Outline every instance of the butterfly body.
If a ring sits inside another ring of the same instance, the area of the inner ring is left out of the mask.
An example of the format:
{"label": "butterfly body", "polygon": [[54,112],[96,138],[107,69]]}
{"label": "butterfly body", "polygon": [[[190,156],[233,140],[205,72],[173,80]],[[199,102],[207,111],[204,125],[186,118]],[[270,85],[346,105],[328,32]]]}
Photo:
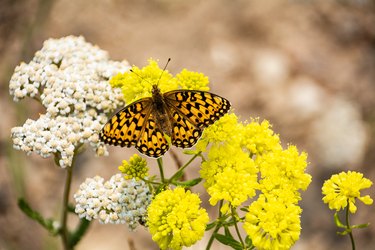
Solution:
{"label": "butterfly body", "polygon": [[171,137],[172,133],[172,122],[170,118],[170,114],[168,112],[168,107],[164,100],[163,96],[161,93],[159,88],[155,85],[153,85],[152,93],[152,97],[153,109],[155,112],[156,126],[164,133],[170,137]]}
{"label": "butterfly body", "polygon": [[169,148],[169,144],[166,139],[165,135],[170,136],[172,145],[183,148],[190,148],[198,141],[205,127],[212,124],[222,116],[229,111],[230,105],[228,100],[212,93],[203,91],[185,90],[175,90],[164,93],[161,92],[157,85],[153,85],[152,93],[152,97],[143,98],[128,105],[114,115],[105,125],[99,135],[101,141],[111,145],[116,145],[128,147],[134,146],[143,154],[156,158],[162,156]]}

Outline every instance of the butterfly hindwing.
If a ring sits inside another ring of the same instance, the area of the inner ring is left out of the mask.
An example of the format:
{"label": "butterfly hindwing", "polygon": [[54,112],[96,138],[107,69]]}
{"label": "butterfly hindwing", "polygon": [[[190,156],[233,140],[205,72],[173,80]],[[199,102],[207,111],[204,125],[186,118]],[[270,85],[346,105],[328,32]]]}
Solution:
{"label": "butterfly hindwing", "polygon": [[135,146],[140,139],[141,133],[144,128],[149,115],[152,109],[152,98],[144,98],[129,105],[115,114],[110,119],[104,127],[99,135],[101,140],[106,143],[112,145],[126,147]]}
{"label": "butterfly hindwing", "polygon": [[186,119],[176,110],[175,109],[172,113],[172,144],[175,146],[183,148],[189,148],[193,146],[198,140],[202,134],[202,130],[194,125],[187,119]]}
{"label": "butterfly hindwing", "polygon": [[148,156],[153,157],[158,157],[164,154],[168,151],[169,147],[168,143],[164,135],[159,128],[156,123],[153,114],[155,112],[151,112],[146,122],[142,131],[141,132],[140,137],[138,141],[135,146],[140,152]]}

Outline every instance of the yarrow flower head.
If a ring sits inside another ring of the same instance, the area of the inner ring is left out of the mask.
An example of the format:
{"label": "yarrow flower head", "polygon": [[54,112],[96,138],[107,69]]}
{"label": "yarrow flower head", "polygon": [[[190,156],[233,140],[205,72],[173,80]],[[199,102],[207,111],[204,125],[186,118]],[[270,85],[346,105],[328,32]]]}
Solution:
{"label": "yarrow flower head", "polygon": [[123,160],[122,164],[123,165],[119,166],[119,170],[124,174],[125,179],[130,179],[135,178],[138,182],[138,180],[143,179],[147,176],[148,176],[148,172],[147,161],[143,158],[136,154],[134,154],[130,159],[128,163],[126,160]]}
{"label": "yarrow flower head", "polygon": [[115,174],[109,181],[105,182],[103,178],[98,176],[91,178],[87,178],[85,182],[81,184],[79,190],[73,195],[76,202],[75,212],[82,218],[89,220],[98,219],[100,223],[123,224],[127,224],[130,230],[133,230],[140,224],[144,225],[147,219],[147,208],[151,202],[152,196],[147,184],[143,181],[129,180],[125,180],[121,174]]}
{"label": "yarrow flower head", "polygon": [[183,246],[190,246],[202,238],[207,224],[209,220],[206,210],[200,207],[201,201],[197,195],[185,190],[181,187],[178,187],[173,190],[166,190],[156,195],[154,199],[148,208],[148,220],[147,224],[149,228],[153,240],[158,244],[161,249],[182,249]]}
{"label": "yarrow flower head", "polygon": [[281,202],[274,198],[269,200],[262,195],[258,199],[250,205],[248,213],[246,215],[244,226],[245,230],[251,239],[254,246],[258,249],[290,249],[293,244],[299,239],[300,231],[300,215],[302,211],[300,207],[294,204],[289,204]]}
{"label": "yarrow flower head", "polygon": [[100,150],[101,147],[97,145],[99,141],[98,135],[92,132],[97,131],[101,129],[102,125],[98,120],[94,120],[87,113],[83,117],[79,118],[73,116],[69,117],[58,116],[53,118],[47,115],[40,115],[39,119],[36,120],[28,119],[22,127],[18,127],[12,128],[13,146],[16,149],[24,151],[28,154],[34,152],[45,158],[58,154],[59,164],[62,167],[71,166],[77,145],[88,142],[91,146]]}
{"label": "yarrow flower head", "polygon": [[[37,52],[30,63],[22,63],[16,68],[9,85],[9,90],[15,102],[29,96],[37,100],[46,108],[46,113],[41,115],[38,120],[29,120],[21,127],[12,128],[12,136],[15,147],[28,153],[35,152],[44,157],[49,157],[52,153],[56,156],[63,156],[60,160],[60,167],[70,166],[72,159],[72,152],[83,143],[88,143],[101,155],[107,153],[103,145],[99,141],[97,134],[107,120],[107,116],[113,112],[116,108],[124,105],[121,90],[114,90],[108,85],[107,80],[118,72],[125,71],[130,68],[127,62],[117,62],[109,60],[106,52],[88,43],[81,37],[70,36],[59,39],[50,39],[44,42],[43,48]],[[39,146],[44,143],[47,145]]]}
{"label": "yarrow flower head", "polygon": [[162,93],[177,89],[205,90],[209,90],[208,85],[209,83],[208,78],[201,73],[192,72],[185,69],[174,77],[167,70],[163,71],[159,66],[157,61],[149,58],[149,64],[141,69],[135,66],[132,67],[132,72],[120,73],[110,79],[110,83],[113,88],[121,88],[124,97],[125,103],[131,103],[142,98],[152,96],[152,85],[157,84]]}
{"label": "yarrow flower head", "polygon": [[364,189],[368,188],[372,186],[372,182],[368,179],[363,177],[363,174],[358,172],[352,171],[348,171],[333,175],[330,179],[325,181],[322,188],[323,198],[324,203],[328,203],[330,209],[333,210],[339,211],[349,206],[349,210],[351,213],[355,213],[357,209],[355,202],[356,198],[363,202],[364,204],[369,205],[373,204],[373,199],[369,195],[361,196],[360,191]]}

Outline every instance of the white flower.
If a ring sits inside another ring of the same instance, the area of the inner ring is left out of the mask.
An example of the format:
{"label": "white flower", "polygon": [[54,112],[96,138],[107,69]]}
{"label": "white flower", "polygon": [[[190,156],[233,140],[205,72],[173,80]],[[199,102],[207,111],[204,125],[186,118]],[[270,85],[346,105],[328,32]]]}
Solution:
{"label": "white flower", "polygon": [[109,78],[117,73],[127,71],[130,67],[126,61],[118,62],[109,60],[106,52],[91,44],[86,42],[83,37],[68,36],[60,39],[50,39],[44,42],[42,49],[36,52],[34,57],[30,63],[22,63],[17,67],[10,81],[9,88],[10,93],[13,97],[14,101],[18,101],[26,97],[31,97],[39,101],[46,108],[46,113],[41,115],[38,120],[29,120],[21,127],[16,127],[12,129],[14,148],[24,151],[28,154],[35,152],[43,157],[48,157],[52,155],[59,156],[60,167],[66,167],[71,165],[75,150],[81,143],[89,143],[99,155],[107,155],[106,148],[99,142],[97,134],[107,120],[107,116],[119,107],[124,106],[121,89],[112,89],[108,82]]}
{"label": "white flower", "polygon": [[75,212],[82,218],[89,220],[98,219],[100,223],[123,224],[127,224],[130,230],[134,230],[138,225],[146,221],[147,209],[151,201],[151,194],[146,183],[142,181],[130,180],[125,180],[121,174],[116,174],[108,181],[104,183],[104,178],[97,176],[93,178],[87,178],[85,182],[81,184],[79,190],[73,195],[76,202]]}

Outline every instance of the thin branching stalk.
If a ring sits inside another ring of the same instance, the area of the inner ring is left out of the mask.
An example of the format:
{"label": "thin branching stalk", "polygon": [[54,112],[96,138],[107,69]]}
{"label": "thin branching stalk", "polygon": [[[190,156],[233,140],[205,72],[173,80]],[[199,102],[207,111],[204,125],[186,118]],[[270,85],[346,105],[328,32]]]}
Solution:
{"label": "thin branching stalk", "polygon": [[162,157],[158,157],[160,158],[157,158],[157,161],[160,173],[161,182],[164,183],[165,181],[163,166],[163,164]]}
{"label": "thin branching stalk", "polygon": [[[221,227],[221,223],[219,223],[221,222],[217,223],[215,228],[209,240],[207,245],[206,250],[209,250],[211,247],[215,237],[215,235],[219,230]],[[219,219],[221,216],[221,211],[220,211],[223,204],[223,200],[221,200],[219,204]]]}
{"label": "thin branching stalk", "polygon": [[185,168],[190,165],[191,162],[201,154],[195,154],[187,163],[180,168],[179,169],[170,179],[174,179],[174,177],[180,174],[180,172],[184,171]]}
{"label": "thin branching stalk", "polygon": [[73,163],[71,166],[66,168],[66,175],[64,192],[63,201],[63,209],[61,221],[61,234],[63,245],[65,250],[69,250],[73,248],[69,245],[69,232],[67,226],[68,208],[70,191],[71,187],[72,176],[73,168]]}
{"label": "thin branching stalk", "polygon": [[238,220],[238,215],[235,208],[232,205],[231,207],[231,211],[233,219],[234,217],[235,222],[234,224],[237,235],[240,241],[242,246],[243,246],[244,248],[245,244],[242,238],[237,224]]}
{"label": "thin branching stalk", "polygon": [[66,174],[65,185],[64,189],[62,210],[61,225],[61,232],[62,242],[65,250],[69,250],[73,249],[73,247],[70,242],[69,236],[69,232],[67,223],[67,219],[69,211],[69,199],[71,188],[73,172],[74,164],[75,166],[75,161],[77,156],[81,151],[81,146],[83,145],[80,145],[76,147],[72,161],[72,162],[71,166],[67,167],[66,170]]}
{"label": "thin branching stalk", "polygon": [[355,244],[354,238],[353,236],[351,227],[349,221],[349,199],[348,201],[348,206],[346,208],[346,226],[350,237],[352,248],[354,250],[356,249]]}

